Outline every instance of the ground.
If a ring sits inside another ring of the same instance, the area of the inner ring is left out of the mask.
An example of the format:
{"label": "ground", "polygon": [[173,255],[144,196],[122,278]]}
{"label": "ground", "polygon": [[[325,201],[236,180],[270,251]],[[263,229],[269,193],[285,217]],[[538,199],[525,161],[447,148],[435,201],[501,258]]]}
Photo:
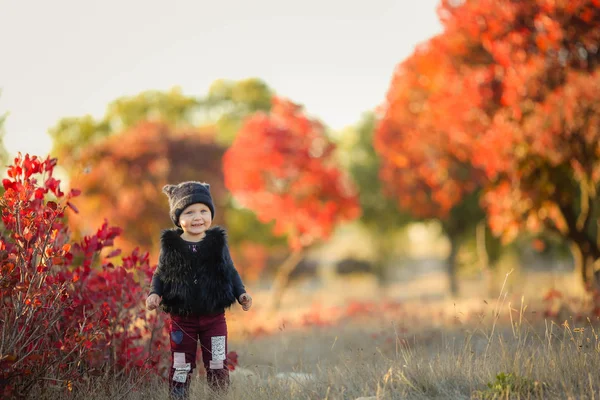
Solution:
{"label": "ground", "polygon": [[[193,391],[194,398],[271,400],[284,399],[451,399],[533,398],[538,399],[594,399],[600,395],[600,384],[596,378],[600,365],[600,344],[597,319],[581,317],[574,308],[587,308],[573,296],[569,299],[572,309],[564,308],[565,300],[544,301],[541,296],[558,282],[566,282],[570,277],[539,275],[518,278],[534,284],[534,291],[510,282],[511,276],[497,283],[500,289],[494,298],[477,295],[480,284],[472,282],[467,296],[455,299],[445,296],[445,277],[431,275],[407,284],[397,283],[383,290],[367,279],[348,279],[328,284],[326,290],[312,282],[297,284],[286,293],[281,310],[274,313],[265,308],[271,293],[254,288],[254,308],[245,314],[238,306],[227,314],[230,331],[229,350],[238,353],[238,364],[232,374],[232,388],[225,397],[209,393],[201,370],[194,376]],[[125,398],[151,400],[166,397],[166,386],[159,382],[140,385],[133,376],[128,387],[124,384],[107,395],[107,388],[84,395],[84,399]]]}

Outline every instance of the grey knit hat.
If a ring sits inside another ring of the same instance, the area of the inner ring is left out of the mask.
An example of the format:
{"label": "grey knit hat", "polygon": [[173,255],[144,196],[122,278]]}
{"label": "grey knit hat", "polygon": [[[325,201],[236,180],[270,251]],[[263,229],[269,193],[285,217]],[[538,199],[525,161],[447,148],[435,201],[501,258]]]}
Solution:
{"label": "grey knit hat", "polygon": [[205,204],[210,209],[213,220],[214,218],[215,212],[210,190],[210,185],[206,183],[194,181],[181,182],[177,185],[165,185],[162,190],[168,197],[170,208],[170,216],[173,222],[176,226],[180,227],[179,218],[184,209],[193,204],[198,203]]}

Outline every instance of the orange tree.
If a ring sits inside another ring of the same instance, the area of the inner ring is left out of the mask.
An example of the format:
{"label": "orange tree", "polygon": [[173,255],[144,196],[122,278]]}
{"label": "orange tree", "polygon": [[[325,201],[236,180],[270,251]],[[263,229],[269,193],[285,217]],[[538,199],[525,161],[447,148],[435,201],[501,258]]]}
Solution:
{"label": "orange tree", "polygon": [[[600,157],[598,121],[600,109],[594,95],[599,87],[600,3],[596,0],[551,1],[541,0],[525,2],[513,0],[468,0],[461,2],[444,0],[438,9],[445,31],[423,45],[407,63],[418,62],[420,52],[430,53],[429,61],[422,64],[426,71],[436,71],[434,80],[426,73],[412,80],[403,78],[404,68],[398,69],[389,92],[383,125],[396,126],[401,106],[411,106],[434,124],[419,128],[436,133],[428,140],[418,141],[426,154],[434,154],[445,147],[451,157],[467,160],[476,173],[483,172],[484,204],[491,229],[508,243],[522,230],[554,233],[571,245],[579,274],[585,284],[596,285],[595,266],[600,258],[597,227],[599,200]],[[386,160],[400,167],[409,150],[385,154]],[[424,85],[431,85],[425,99],[398,101],[402,97],[410,97]],[[435,196],[435,189],[429,197],[444,209],[445,200]],[[428,191],[436,187],[431,181],[422,180]],[[451,179],[441,179],[448,186]],[[431,92],[445,94],[432,97]]]}
{"label": "orange tree", "polygon": [[290,273],[302,258],[306,249],[319,240],[327,238],[339,222],[356,218],[360,211],[353,188],[335,163],[334,154],[335,146],[328,140],[320,123],[304,115],[300,106],[282,98],[274,98],[270,114],[258,113],[247,119],[232,145],[225,154],[223,162],[226,186],[241,204],[255,212],[261,223],[274,222],[273,229],[276,234],[286,234],[292,252],[290,256],[278,270],[274,286],[274,305],[278,306],[282,291],[286,284]]}
{"label": "orange tree", "polygon": [[[447,265],[451,294],[456,295],[458,291],[456,275],[456,256],[463,241],[483,218],[483,212],[478,203],[479,193],[485,181],[485,173],[471,164],[472,143],[467,132],[476,132],[482,128],[479,107],[479,98],[476,87],[463,87],[447,76],[455,74],[452,62],[439,55],[441,38],[437,38],[417,48],[413,55],[398,66],[388,96],[374,139],[374,145],[381,158],[380,177],[384,184],[385,191],[396,200],[400,209],[409,211],[418,219],[438,218],[451,245]],[[458,97],[453,94],[460,89],[475,92]],[[453,126],[444,121],[448,118],[453,118]]]}

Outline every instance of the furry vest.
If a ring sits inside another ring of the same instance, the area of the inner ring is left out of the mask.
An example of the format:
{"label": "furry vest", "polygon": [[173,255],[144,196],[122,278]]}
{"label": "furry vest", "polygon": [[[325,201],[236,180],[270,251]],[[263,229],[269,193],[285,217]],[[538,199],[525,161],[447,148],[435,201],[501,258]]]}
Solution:
{"label": "furry vest", "polygon": [[182,229],[172,229],[163,231],[161,237],[161,249],[158,267],[156,273],[163,283],[162,309],[169,313],[179,315],[198,315],[218,313],[231,306],[235,301],[233,277],[237,272],[230,257],[226,239],[226,232],[221,228],[215,227],[207,230],[204,239],[196,244],[197,251],[193,252],[190,248],[188,243],[181,238]]}

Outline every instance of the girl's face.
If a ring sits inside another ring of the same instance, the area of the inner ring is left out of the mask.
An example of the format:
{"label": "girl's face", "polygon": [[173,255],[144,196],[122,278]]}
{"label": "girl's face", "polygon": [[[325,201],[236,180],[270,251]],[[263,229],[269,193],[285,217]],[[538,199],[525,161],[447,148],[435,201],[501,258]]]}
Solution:
{"label": "girl's face", "polygon": [[179,218],[180,225],[186,235],[192,238],[203,238],[206,231],[210,228],[212,221],[212,215],[208,206],[201,203],[195,203],[184,209]]}

